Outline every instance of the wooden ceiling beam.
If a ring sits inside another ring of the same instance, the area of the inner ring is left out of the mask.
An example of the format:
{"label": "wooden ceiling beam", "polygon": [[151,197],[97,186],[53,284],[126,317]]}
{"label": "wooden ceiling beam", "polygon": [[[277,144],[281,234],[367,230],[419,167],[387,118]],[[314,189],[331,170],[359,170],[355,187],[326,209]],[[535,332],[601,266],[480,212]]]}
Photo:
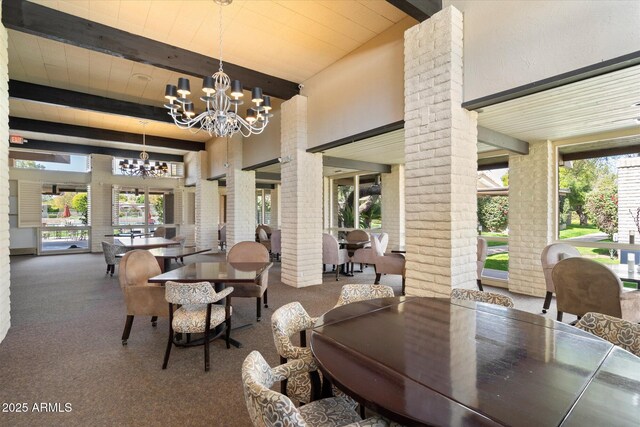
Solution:
{"label": "wooden ceiling beam", "polygon": [[[2,1],[2,21],[5,27],[18,31],[141,63],[200,78],[212,75],[219,67],[219,60],[214,58],[163,43],[65,13],[24,0]],[[265,94],[285,100],[299,94],[299,84],[230,63],[224,62],[225,72],[234,79],[239,79],[246,88],[260,86]],[[160,101],[163,94],[159,94]]]}
{"label": "wooden ceiling beam", "polygon": [[[27,131],[55,135],[60,135],[85,138],[90,139],[125,143],[142,145],[142,134],[131,133],[104,129],[80,126],[21,118],[9,116],[9,127],[11,131]],[[188,151],[199,151],[205,149],[205,144],[200,142],[186,141],[150,135],[146,135],[146,146],[169,148]]]}
{"label": "wooden ceiling beam", "polygon": [[442,0],[388,0],[386,1],[408,15],[420,22],[424,21],[442,9]]}

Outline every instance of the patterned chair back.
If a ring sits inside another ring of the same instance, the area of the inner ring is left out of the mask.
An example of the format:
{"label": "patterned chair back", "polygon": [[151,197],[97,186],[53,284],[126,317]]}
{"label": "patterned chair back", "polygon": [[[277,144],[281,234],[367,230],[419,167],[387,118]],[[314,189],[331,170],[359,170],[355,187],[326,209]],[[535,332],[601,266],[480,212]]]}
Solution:
{"label": "patterned chair back", "polygon": [[381,298],[394,297],[394,293],[392,288],[386,285],[354,284],[343,285],[336,307],[356,302]]}
{"label": "patterned chair back", "polygon": [[258,351],[253,351],[245,359],[242,366],[242,378],[245,401],[253,425],[257,427],[265,426],[270,427],[280,426],[303,427],[307,426],[299,411],[288,397],[280,393],[270,389],[276,381],[283,379],[283,375],[279,375],[278,369],[283,370],[295,363],[304,364],[300,359],[274,369],[270,367]]}
{"label": "patterned chair back", "polygon": [[120,253],[124,253],[125,249],[122,245],[112,244],[106,241],[102,241],[103,255],[104,253],[105,260],[108,265],[116,265],[116,255]]}
{"label": "patterned chair back", "polygon": [[576,327],[599,337],[640,357],[640,325],[611,316],[599,313],[592,312],[588,312],[577,322]]}
{"label": "patterned chair back", "polygon": [[216,301],[216,293],[212,285],[208,282],[186,283],[182,283],[167,281],[165,284],[165,298],[168,303],[183,305],[206,304],[211,303]]}
{"label": "patterned chair back", "polygon": [[277,309],[273,314],[271,319],[272,331],[274,339],[274,343],[278,353],[282,357],[288,359],[296,359],[310,356],[310,348],[295,346],[291,340],[291,336],[301,331],[314,327],[314,321],[299,302],[292,302]]}
{"label": "patterned chair back", "polygon": [[471,301],[487,303],[503,306],[509,308],[515,307],[514,306],[513,300],[507,296],[495,293],[481,291],[477,290],[463,289],[453,289],[451,293],[451,299]]}

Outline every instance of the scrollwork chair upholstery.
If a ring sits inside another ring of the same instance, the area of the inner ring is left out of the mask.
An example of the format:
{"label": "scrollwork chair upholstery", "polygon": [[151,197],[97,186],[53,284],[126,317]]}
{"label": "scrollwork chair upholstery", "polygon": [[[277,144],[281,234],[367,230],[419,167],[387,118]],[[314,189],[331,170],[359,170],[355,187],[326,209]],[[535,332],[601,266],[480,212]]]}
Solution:
{"label": "scrollwork chair upholstery", "polygon": [[452,290],[451,295],[451,299],[471,301],[488,303],[503,306],[509,308],[513,308],[514,306],[513,300],[509,297],[501,294],[467,289],[461,289],[457,288]]}
{"label": "scrollwork chair upholstery", "polygon": [[592,312],[588,312],[577,322],[576,327],[599,337],[640,357],[640,324],[635,324],[625,320],[599,313]]}
{"label": "scrollwork chair upholstery", "polygon": [[558,313],[557,320],[561,322],[563,313],[572,313],[580,318],[588,312],[597,312],[637,323],[640,322],[640,290],[625,290],[620,280],[613,271],[604,265],[589,259],[576,257],[564,259],[557,263],[551,272],[556,292],[556,300]]}
{"label": "scrollwork chair upholstery", "polygon": [[349,284],[343,286],[337,303],[336,307],[360,301],[382,298],[394,297],[393,289],[389,286],[376,284],[373,285],[369,284]]}
{"label": "scrollwork chair upholstery", "polygon": [[[235,244],[229,251],[227,257],[227,261],[231,263],[266,263],[270,261],[270,256],[268,251],[261,243],[246,241]],[[259,283],[253,284],[242,283],[234,284],[235,292],[231,297],[256,298],[256,313],[257,321],[261,321],[261,309],[264,298],[264,307],[268,309],[268,288],[269,272],[267,271],[262,274]]]}
{"label": "scrollwork chair upholstery", "polygon": [[580,257],[581,255],[579,251],[573,246],[563,243],[555,243],[546,246],[543,250],[541,256],[541,260],[546,286],[546,294],[543,306],[542,312],[546,313],[550,306],[553,294],[556,292],[554,282],[553,283],[552,271],[555,266],[560,260],[572,257]]}
{"label": "scrollwork chair upholstery", "polygon": [[341,397],[334,397],[311,402],[297,409],[293,403],[287,396],[270,389],[276,382],[289,378],[293,375],[305,372],[309,369],[310,359],[296,359],[274,368],[270,367],[258,351],[253,351],[245,359],[242,366],[242,378],[245,401],[253,425],[257,427],[278,427],[282,426],[293,427],[351,427],[372,426],[381,427],[388,426],[385,420],[378,418],[372,418],[362,421],[348,401]]}
{"label": "scrollwork chair upholstery", "polygon": [[135,316],[150,316],[154,327],[157,317],[168,317],[169,313],[167,304],[164,295],[165,291],[162,285],[149,283],[148,279],[162,273],[155,257],[148,250],[131,250],[124,255],[120,263],[119,282],[124,294],[126,306],[127,317],[124,331],[122,337],[122,344],[126,345]]}
{"label": "scrollwork chair upholstery", "polygon": [[348,253],[346,249],[340,249],[338,241],[334,236],[326,233],[323,233],[323,260],[322,258],[323,265],[326,264],[334,265],[336,273],[336,281],[338,281],[339,267],[348,262]]}
{"label": "scrollwork chair upholstery", "polygon": [[112,244],[103,240],[102,244],[103,252],[107,266],[106,274],[113,276],[117,262],[116,255],[121,254],[126,252],[126,247],[116,244]]}
{"label": "scrollwork chair upholstery", "polygon": [[[234,287],[228,287],[217,293],[209,282],[183,283],[168,281],[165,285],[165,297],[169,305],[170,324],[169,329],[169,337],[162,369],[166,369],[173,344],[177,344],[174,340],[174,333],[204,333],[204,357],[205,371],[209,371],[209,342],[217,336],[212,336],[212,329],[221,324],[226,322],[226,347],[230,348],[231,314],[232,310],[228,296],[233,292]],[[219,301],[226,297],[226,305],[215,305],[214,303]],[[173,304],[181,306],[174,311]]]}

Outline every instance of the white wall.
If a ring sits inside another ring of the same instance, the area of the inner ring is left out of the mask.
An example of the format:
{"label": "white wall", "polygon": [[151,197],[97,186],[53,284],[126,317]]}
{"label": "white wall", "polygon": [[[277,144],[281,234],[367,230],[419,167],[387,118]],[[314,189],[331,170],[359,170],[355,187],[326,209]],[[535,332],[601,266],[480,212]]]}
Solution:
{"label": "white wall", "polygon": [[243,138],[243,167],[249,167],[280,157],[281,121],[281,115],[280,108],[281,100],[273,100],[273,115],[263,133],[256,135],[252,135],[247,138]]}
{"label": "white wall", "polygon": [[8,171],[9,129],[8,123],[9,107],[8,80],[8,69],[7,32],[4,26],[0,22],[0,343],[4,338],[10,326],[10,282],[9,233],[9,175]]}
{"label": "white wall", "polygon": [[636,51],[640,48],[640,1],[634,0],[599,1],[587,0],[560,1],[556,0],[505,1],[497,0],[443,0],[443,8],[452,5],[464,13],[464,100],[468,101],[594,64]]}
{"label": "white wall", "polygon": [[403,55],[404,49],[404,31],[416,23],[412,18],[406,18],[401,21],[303,83],[304,87],[301,93],[308,98],[308,146],[313,147],[404,119],[404,107]]}

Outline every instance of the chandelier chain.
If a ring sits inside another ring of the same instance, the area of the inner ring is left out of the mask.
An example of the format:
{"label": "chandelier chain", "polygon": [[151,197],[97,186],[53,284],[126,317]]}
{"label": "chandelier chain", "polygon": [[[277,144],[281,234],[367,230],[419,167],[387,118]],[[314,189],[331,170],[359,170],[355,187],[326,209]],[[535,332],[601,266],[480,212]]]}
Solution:
{"label": "chandelier chain", "polygon": [[219,71],[222,72],[223,70],[223,59],[222,57],[223,53],[222,49],[223,43],[223,30],[222,11],[223,7],[220,6],[218,7],[219,11]]}

